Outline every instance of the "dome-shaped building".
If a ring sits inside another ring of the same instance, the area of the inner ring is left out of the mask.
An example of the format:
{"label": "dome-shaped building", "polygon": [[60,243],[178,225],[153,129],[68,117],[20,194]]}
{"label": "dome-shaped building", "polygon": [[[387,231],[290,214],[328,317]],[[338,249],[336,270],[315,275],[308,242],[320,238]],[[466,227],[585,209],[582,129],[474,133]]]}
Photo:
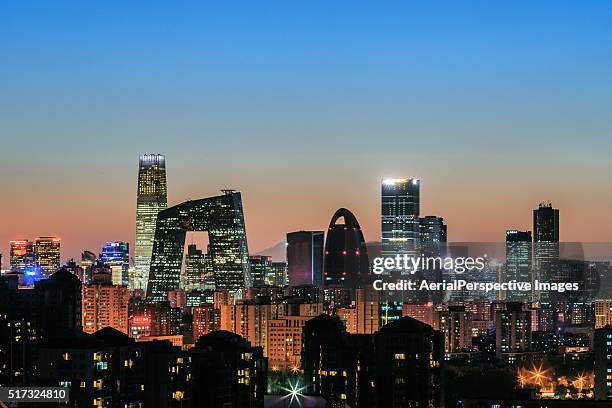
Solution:
{"label": "dome-shaped building", "polygon": [[325,242],[324,263],[324,287],[341,286],[348,289],[354,289],[360,287],[369,273],[369,261],[363,233],[355,216],[347,208],[340,208],[334,214],[329,225]]}

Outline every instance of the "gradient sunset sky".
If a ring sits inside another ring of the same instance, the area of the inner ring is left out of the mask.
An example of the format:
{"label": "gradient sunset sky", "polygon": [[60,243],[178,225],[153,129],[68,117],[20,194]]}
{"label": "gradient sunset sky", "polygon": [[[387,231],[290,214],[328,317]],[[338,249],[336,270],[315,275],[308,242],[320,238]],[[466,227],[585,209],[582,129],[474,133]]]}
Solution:
{"label": "gradient sunset sky", "polygon": [[503,241],[506,228],[531,229],[531,211],[541,200],[551,200],[561,211],[561,239],[567,241],[612,241],[612,3],[604,1],[479,2],[467,1],[282,1],[232,2],[101,2],[17,1],[0,3],[0,250],[8,266],[8,240],[55,234],[63,239],[62,261],[87,249],[97,252],[107,240],[134,240],[138,156],[143,153],[166,154],[170,204],[217,194],[222,187],[242,190],[250,251],[254,252],[276,244],[292,229],[325,229],[336,208],[344,206],[355,212],[369,242],[380,239],[380,180],[387,177],[419,177],[422,181],[422,214],[444,216],[452,241]]}

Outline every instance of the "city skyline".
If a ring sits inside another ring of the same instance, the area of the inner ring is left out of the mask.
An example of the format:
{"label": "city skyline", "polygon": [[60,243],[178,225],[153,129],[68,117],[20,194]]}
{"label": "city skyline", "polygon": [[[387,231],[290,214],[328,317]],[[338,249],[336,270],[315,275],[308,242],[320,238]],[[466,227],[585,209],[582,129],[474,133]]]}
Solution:
{"label": "city skyline", "polygon": [[379,182],[381,178],[410,177],[422,179],[422,214],[437,214],[448,221],[450,241],[503,241],[506,228],[529,229],[531,222],[526,211],[541,201],[550,200],[565,213],[560,240],[612,242],[612,217],[603,217],[612,202],[612,145],[608,142],[612,129],[606,109],[612,102],[611,6],[602,3],[474,4],[349,4],[316,2],[282,2],[267,6],[246,3],[205,7],[200,4],[139,7],[109,2],[96,7],[96,12],[59,3],[0,4],[0,36],[12,39],[4,44],[5,63],[0,68],[4,92],[0,96],[0,184],[4,198],[0,218],[0,251],[6,256],[9,240],[40,236],[61,236],[66,257],[75,257],[84,249],[95,250],[108,240],[135,242],[134,226],[137,156],[151,151],[168,156],[168,205],[215,195],[222,188],[233,188],[243,193],[246,225],[253,253],[279,243],[289,230],[322,230],[336,208],[349,207],[360,221],[367,241],[379,240]]}
{"label": "city skyline", "polygon": [[[446,219],[450,226],[449,237],[449,242],[489,242],[504,243],[506,230],[511,229],[533,230],[533,225],[529,213],[539,206],[552,202],[558,209],[557,201],[547,199],[531,203],[530,207],[514,209],[508,219],[520,219],[519,222],[506,221],[506,215],[499,217],[497,224],[503,227],[498,231],[489,226],[479,234],[469,230],[465,231],[456,231],[454,227],[456,220],[461,224],[466,225],[460,217],[454,219],[447,215],[443,207],[435,214]],[[61,255],[61,264],[72,258],[78,260],[83,251],[88,250],[99,253],[105,242],[114,240],[130,242],[130,255],[134,256],[135,233],[136,217],[132,217],[132,225],[117,228],[122,231],[120,238],[106,235],[101,232],[93,239],[88,232],[83,238],[76,235],[69,235],[71,239],[64,238],[61,234],[51,234],[60,238],[62,242]],[[246,230],[250,242],[256,242],[248,247],[251,254],[261,253],[271,249],[284,242],[286,232],[305,230],[325,230],[326,221],[322,220],[320,224],[316,224],[319,220],[314,220],[310,223],[301,225],[292,220],[288,220],[289,227],[284,229],[280,224],[274,226],[273,230],[282,231],[279,236],[258,236],[258,232],[252,232],[249,223],[250,217],[248,211],[249,206],[248,201],[244,200]],[[373,192],[373,197],[368,197],[366,208],[378,204],[378,208],[373,209],[376,213],[365,213],[359,217],[364,219],[366,227],[362,228],[367,242],[381,242],[380,205],[380,186],[385,184],[386,179],[400,180],[395,176],[390,178],[384,177],[379,179],[376,186],[378,191]],[[9,237],[4,242],[0,242],[0,253],[8,255],[3,256],[3,268],[8,266],[9,241],[28,239],[42,235],[36,226],[32,226],[28,229],[33,233],[25,234],[7,235],[4,228],[0,234]],[[609,240],[599,240],[586,236],[586,239],[572,239],[572,235],[565,231],[566,223],[574,217],[565,210],[563,224],[560,230],[561,242],[596,242],[603,243],[612,242],[612,232]],[[208,242],[208,238],[204,237],[205,232],[195,232],[190,238],[201,249],[206,249],[201,245]],[[421,194],[421,217],[432,213],[424,203],[432,202],[425,194]],[[173,199],[172,186],[168,181],[168,207],[182,203]],[[132,205],[125,207],[125,211],[136,214],[136,188],[131,197]],[[350,207],[355,208],[364,207],[362,199],[361,206],[358,200]],[[207,195],[212,196],[221,194],[224,187]],[[182,202],[198,198],[189,194]],[[79,242],[94,242],[94,245],[84,246]],[[134,180],[138,180],[138,170],[132,175]],[[427,180],[418,179],[420,186],[424,181],[426,190]],[[407,180],[411,180],[409,175],[402,174],[401,177]],[[63,231],[70,226],[63,225],[58,228]],[[261,226],[261,220],[255,220],[254,224]],[[371,231],[377,231],[377,235],[372,236]],[[50,219],[51,223],[55,223],[55,219]],[[308,227],[313,225],[320,225],[313,228]],[[312,214],[310,218],[313,219],[316,215]],[[6,216],[0,215],[1,220]],[[569,235],[570,239],[563,239]],[[526,202],[526,198],[521,201]],[[369,203],[374,200],[374,204]]]}
{"label": "city skyline", "polygon": [[25,2],[0,2],[0,295],[0,407],[36,403],[79,408],[314,407],[564,408],[609,407],[612,401],[612,126],[612,3],[599,0],[519,2],[461,1],[277,1],[85,2],[32,0]]}

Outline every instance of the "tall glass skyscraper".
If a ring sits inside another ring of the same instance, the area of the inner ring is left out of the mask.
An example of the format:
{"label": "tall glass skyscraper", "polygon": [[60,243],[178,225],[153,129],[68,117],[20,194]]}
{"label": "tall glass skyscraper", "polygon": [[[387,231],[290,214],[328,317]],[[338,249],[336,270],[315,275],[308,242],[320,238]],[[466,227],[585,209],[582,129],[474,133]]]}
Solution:
{"label": "tall glass skyscraper", "polygon": [[393,256],[400,254],[416,255],[419,250],[420,232],[419,222],[420,202],[420,180],[414,179],[386,179],[382,181],[381,204],[382,256]]}
{"label": "tall glass skyscraper", "polygon": [[60,238],[56,237],[39,237],[35,239],[34,254],[35,252],[36,265],[41,269],[44,276],[48,277],[60,269]]}
{"label": "tall glass skyscraper", "polygon": [[287,234],[287,251],[288,277],[290,286],[313,285],[320,287],[322,286],[323,252],[324,244],[324,231],[296,231]]}
{"label": "tall glass skyscraper", "polygon": [[433,257],[437,256],[441,256],[447,241],[447,227],[443,218],[435,216],[426,216],[420,218],[419,224],[420,230],[420,241],[421,251],[424,255]]}
{"label": "tall glass skyscraper", "polygon": [[34,243],[25,239],[17,240],[10,241],[10,268],[12,272],[24,273],[28,269],[32,268],[35,264],[34,247]]}
{"label": "tall glass skyscraper", "polygon": [[102,262],[110,267],[112,272],[112,285],[128,285],[129,253],[129,242],[106,242],[102,248],[101,259]]}
{"label": "tall glass skyscraper", "polygon": [[167,192],[166,177],[165,156],[158,154],[147,154],[140,156],[139,165],[136,224],[135,265],[135,270],[133,282],[129,282],[130,290],[139,289],[146,291],[147,287],[157,216],[160,211],[167,208]]}
{"label": "tall glass skyscraper", "polygon": [[[559,233],[559,210],[552,207],[552,203],[540,203],[538,208],[533,210],[533,224],[534,234],[533,238],[534,244],[534,271],[538,280],[546,282],[556,275],[555,269],[558,264],[560,254]],[[547,291],[543,293],[536,293],[537,300],[547,303],[549,300]]]}
{"label": "tall glass skyscraper", "polygon": [[[532,236],[531,231],[506,230],[506,253],[505,276],[505,281],[508,282],[514,280],[518,282],[532,282]],[[531,292],[507,291],[506,294],[507,300],[520,300],[531,297]]]}
{"label": "tall glass skyscraper", "polygon": [[147,297],[156,302],[167,300],[167,292],[180,288],[180,280],[186,235],[187,231],[207,231],[209,239],[209,253],[212,261],[215,289],[238,290],[253,286],[248,257],[248,250],[242,203],[241,194],[232,190],[225,190],[223,195],[186,202],[161,211],[158,215],[150,269],[150,278],[147,287]]}

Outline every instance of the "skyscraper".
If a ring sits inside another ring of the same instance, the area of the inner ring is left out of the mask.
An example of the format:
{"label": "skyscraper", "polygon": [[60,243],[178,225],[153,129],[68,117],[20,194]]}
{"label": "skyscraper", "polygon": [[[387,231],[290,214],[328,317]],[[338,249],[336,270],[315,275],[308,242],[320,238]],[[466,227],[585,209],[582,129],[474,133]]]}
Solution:
{"label": "skyscraper", "polygon": [[43,275],[47,277],[56,272],[60,267],[60,238],[54,237],[38,237],[35,241],[34,251],[36,264],[42,271]]}
{"label": "skyscraper", "polygon": [[420,240],[420,248],[422,253],[427,256],[440,256],[447,241],[447,227],[443,218],[435,216],[426,216],[420,218],[419,222]]}
{"label": "skyscraper", "polygon": [[400,254],[416,255],[419,249],[420,233],[419,223],[420,201],[420,181],[416,179],[386,179],[382,181],[381,202],[382,256],[393,256]]}
{"label": "skyscraper", "polygon": [[[551,203],[540,203],[537,209],[533,209],[533,228],[534,234],[533,238],[534,244],[534,268],[535,278],[544,282],[549,281],[551,277],[555,275],[554,269],[560,255],[559,238],[559,210],[553,208]],[[536,293],[539,300],[545,303],[549,301],[549,295],[546,291],[545,293]]]}
{"label": "skyscraper", "polygon": [[35,265],[34,248],[33,242],[24,239],[22,240],[16,240],[10,241],[10,268],[12,272],[24,273],[26,269],[33,267]]}
{"label": "skyscraper", "polygon": [[95,253],[90,251],[86,250],[81,254],[81,266],[84,272],[84,276],[83,283],[87,283],[91,282],[92,278],[92,271],[93,267],[96,263],[97,259]]}
{"label": "skyscraper", "polygon": [[129,242],[106,242],[102,248],[101,259],[102,262],[110,267],[112,271],[112,285],[128,285],[129,253]]}
{"label": "skyscraper", "polygon": [[[444,257],[447,252],[447,228],[443,218],[435,216],[426,216],[419,219],[420,241],[420,254],[429,257]],[[438,282],[442,281],[445,277],[441,265],[433,265],[427,268],[422,271],[418,271],[415,277]],[[430,300],[441,301],[444,297],[444,291],[419,291],[416,295],[421,301]],[[452,278],[454,271],[447,271],[448,278]]]}
{"label": "skyscraper", "polygon": [[[506,230],[506,258],[505,271],[506,283],[514,280],[518,282],[532,282],[532,238],[531,231]],[[526,298],[530,298],[531,294],[530,292],[509,291],[506,293],[507,299],[518,300]]]}
{"label": "skyscraper", "polygon": [[324,278],[325,287],[334,286],[341,286],[353,290],[362,286],[369,271],[369,264],[368,255],[363,233],[355,216],[348,209],[341,208],[335,212],[330,222],[325,243]]}
{"label": "skyscraper", "polygon": [[253,286],[261,286],[266,284],[266,278],[272,265],[272,257],[270,256],[253,255],[249,257],[249,261],[252,275],[253,279]]}
{"label": "skyscraper", "polygon": [[210,254],[212,261],[216,289],[237,290],[252,286],[252,282],[248,258],[248,249],[241,194],[232,190],[225,190],[223,195],[186,202],[164,210],[158,214],[154,243],[151,261],[149,284],[147,286],[147,297],[156,302],[165,301],[169,291],[179,288],[185,241],[187,231],[208,231]]}
{"label": "skyscraper", "polygon": [[324,235],[323,231],[295,231],[287,234],[287,255],[289,286],[310,285],[321,287],[322,283],[323,255]]}
{"label": "skyscraper", "polygon": [[146,291],[148,282],[152,250],[158,212],[167,208],[167,192],[166,177],[165,156],[158,154],[146,154],[139,157],[139,167],[136,224],[135,267],[134,281],[130,283],[130,289],[141,289]]}

